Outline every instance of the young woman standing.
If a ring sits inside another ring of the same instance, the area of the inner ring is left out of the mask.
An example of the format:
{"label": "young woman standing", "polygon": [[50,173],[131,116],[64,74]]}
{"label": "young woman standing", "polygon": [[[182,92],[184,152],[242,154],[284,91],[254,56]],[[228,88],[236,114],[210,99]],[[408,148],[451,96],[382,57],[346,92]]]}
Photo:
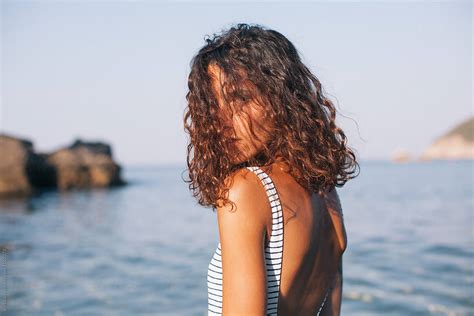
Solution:
{"label": "young woman standing", "polygon": [[192,59],[186,97],[188,104],[184,118],[185,129],[190,137],[187,153],[190,189],[200,204],[217,210],[217,215],[220,241],[208,267],[208,315],[340,315],[343,278],[342,269],[342,256],[347,246],[347,239],[340,202],[335,188],[355,177],[355,169],[359,166],[352,150],[348,148],[345,134],[335,123],[336,111],[332,103],[323,93],[321,83],[302,62],[294,45],[281,33],[258,25],[238,24],[226,31],[206,40],[206,44]]}

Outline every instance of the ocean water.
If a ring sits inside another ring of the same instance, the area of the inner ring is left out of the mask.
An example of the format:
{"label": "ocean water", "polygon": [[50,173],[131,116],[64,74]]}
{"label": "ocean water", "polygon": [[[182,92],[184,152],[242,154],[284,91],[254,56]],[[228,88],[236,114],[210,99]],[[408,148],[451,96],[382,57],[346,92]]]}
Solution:
{"label": "ocean water", "polygon": [[[75,191],[66,193],[47,192],[27,200],[5,201],[0,202],[0,244],[3,249],[0,254],[0,315],[207,315],[207,266],[218,242],[217,217],[210,209],[200,207],[192,197],[181,177],[184,167],[178,166],[138,167],[124,167],[124,176],[131,184],[123,188]],[[474,315],[474,221],[473,161],[447,162],[433,162],[396,164],[385,162],[361,162],[361,174],[339,190],[348,238],[348,247],[344,255],[344,273],[342,315]]]}

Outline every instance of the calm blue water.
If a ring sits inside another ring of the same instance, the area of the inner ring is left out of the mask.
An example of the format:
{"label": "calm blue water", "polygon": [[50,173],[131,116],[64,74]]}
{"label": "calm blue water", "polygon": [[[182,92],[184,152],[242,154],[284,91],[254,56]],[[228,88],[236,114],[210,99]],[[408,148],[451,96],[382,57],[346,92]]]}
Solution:
{"label": "calm blue water", "polygon": [[[6,315],[205,315],[207,310],[206,274],[208,264],[218,242],[217,218],[213,212],[197,205],[181,178],[182,167],[126,167],[124,177],[131,182],[130,186],[118,189],[70,192],[65,194],[49,193],[28,200],[0,204],[0,244],[12,249],[0,255],[0,309]],[[473,212],[474,208],[473,163],[465,161],[398,164],[383,162],[361,162],[361,175],[339,189],[348,237],[348,247],[344,256],[344,277],[342,315],[474,315],[474,235]]]}

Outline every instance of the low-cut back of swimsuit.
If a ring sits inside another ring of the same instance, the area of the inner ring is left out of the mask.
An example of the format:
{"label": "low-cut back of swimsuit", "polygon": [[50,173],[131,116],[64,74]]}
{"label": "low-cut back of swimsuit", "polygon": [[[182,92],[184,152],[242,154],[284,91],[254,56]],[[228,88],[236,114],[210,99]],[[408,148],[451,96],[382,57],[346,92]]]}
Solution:
{"label": "low-cut back of swimsuit", "polygon": [[[280,279],[282,266],[283,250],[283,213],[280,199],[272,180],[260,167],[246,167],[258,176],[264,186],[271,206],[272,214],[272,230],[269,245],[265,247],[265,259],[267,279],[267,300],[266,315],[277,316],[277,311],[280,287]],[[222,289],[223,285],[222,274],[222,263],[221,244],[219,242],[216,250],[208,266],[207,284],[208,286],[208,316],[222,315]],[[316,315],[319,315],[329,294],[329,288],[322,303],[317,311]]]}

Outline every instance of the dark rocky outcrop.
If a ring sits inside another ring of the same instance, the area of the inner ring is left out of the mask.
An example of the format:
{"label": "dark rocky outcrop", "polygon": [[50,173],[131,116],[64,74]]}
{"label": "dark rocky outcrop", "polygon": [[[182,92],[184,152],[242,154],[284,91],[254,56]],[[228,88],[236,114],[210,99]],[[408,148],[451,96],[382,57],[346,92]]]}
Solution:
{"label": "dark rocky outcrop", "polygon": [[121,177],[121,166],[114,162],[110,145],[99,142],[85,142],[79,139],[73,142],[70,146],[56,150],[51,153],[34,153],[33,143],[28,140],[0,133],[0,196],[28,195],[40,188],[56,188],[62,190],[78,188],[101,187],[108,187],[127,184]]}
{"label": "dark rocky outcrop", "polygon": [[26,169],[27,162],[33,150],[33,145],[30,141],[12,137],[5,135],[0,135],[0,194],[3,195],[9,194],[10,195],[23,195],[31,193],[32,189],[28,177]]}

